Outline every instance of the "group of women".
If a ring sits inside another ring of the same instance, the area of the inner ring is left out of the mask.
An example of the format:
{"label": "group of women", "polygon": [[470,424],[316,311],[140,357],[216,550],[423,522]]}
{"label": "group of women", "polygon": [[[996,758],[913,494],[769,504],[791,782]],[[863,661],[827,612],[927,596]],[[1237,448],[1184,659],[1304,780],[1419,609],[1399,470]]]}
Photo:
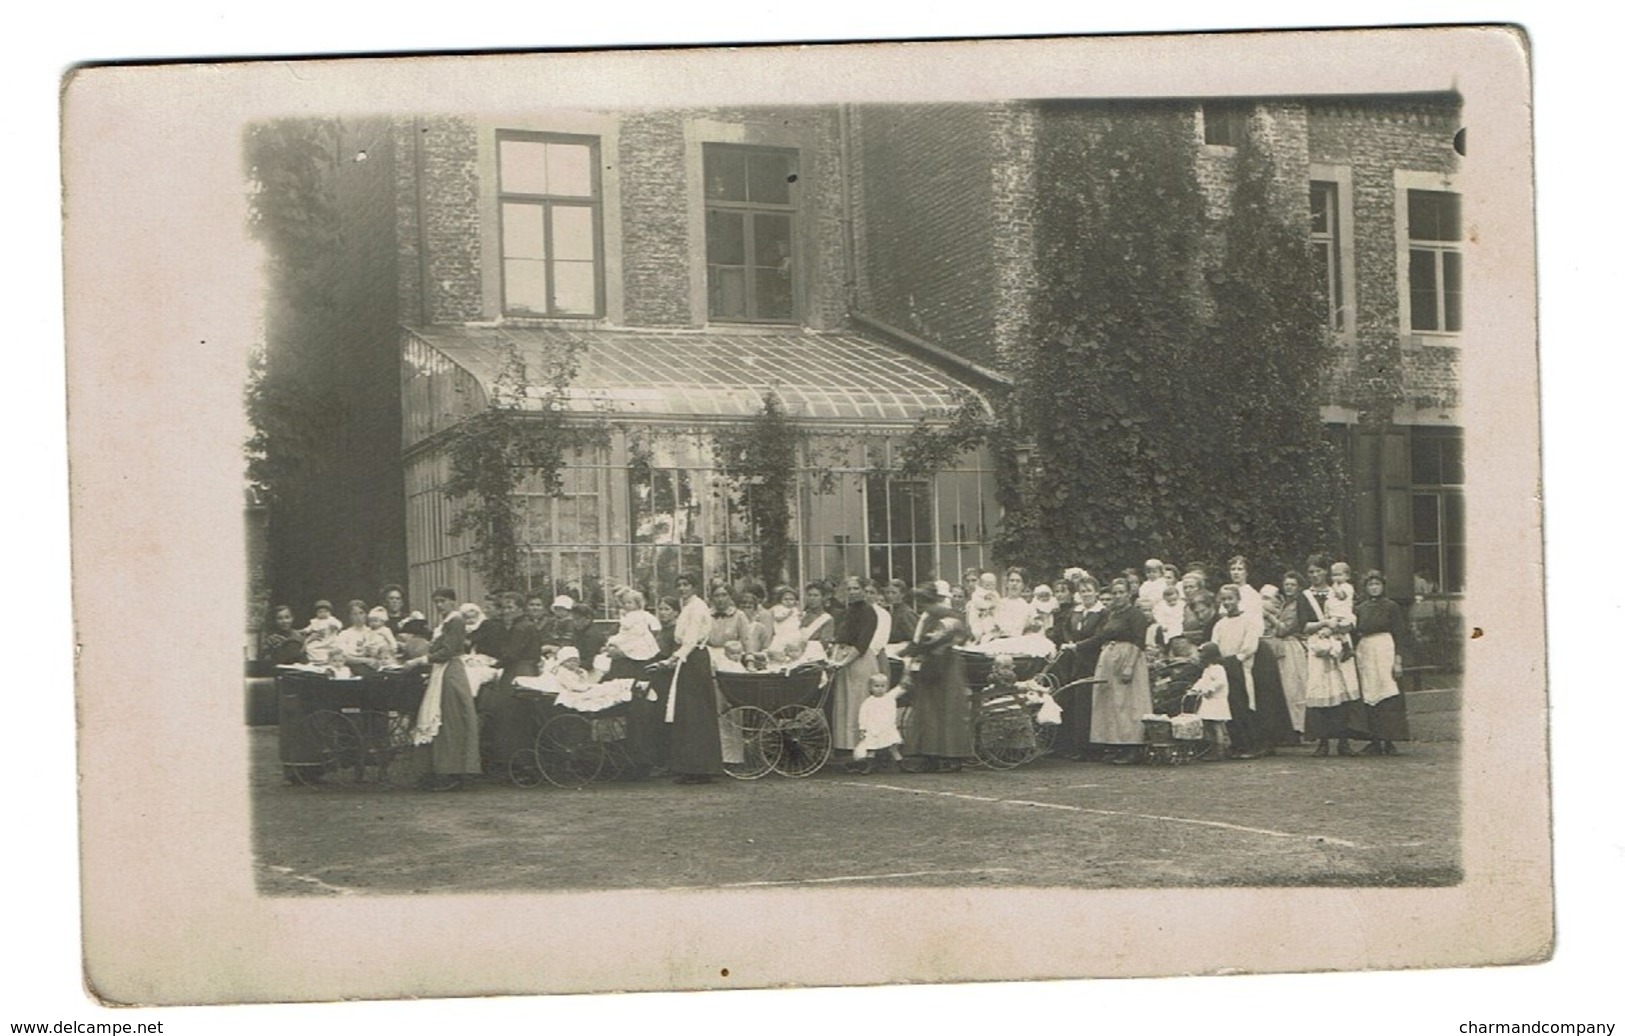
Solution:
{"label": "group of women", "polygon": [[[1191,657],[1202,643],[1214,642],[1230,675],[1231,734],[1236,756],[1251,757],[1309,738],[1317,755],[1350,754],[1350,739],[1367,740],[1366,754],[1392,754],[1409,733],[1398,685],[1408,626],[1377,572],[1366,575],[1357,601],[1345,566],[1319,553],[1308,558],[1304,576],[1287,571],[1278,590],[1251,586],[1244,557],[1230,560],[1227,583],[1212,592],[1203,565],[1183,572],[1154,560],[1105,582],[1074,568],[1048,586],[1029,588],[1025,572],[968,573],[960,585],[845,578],[838,589],[818,581],[798,590],[712,584],[707,601],[698,575],[679,576],[676,597],[660,598],[649,617],[636,591],[618,590],[623,630],[648,622],[647,641],[600,635],[587,608],[566,597],[493,593],[485,609],[459,604],[454,590],[440,589],[431,594],[432,620],[410,610],[400,586],[384,587],[379,607],[350,602],[350,629],[361,631],[330,661],[428,675],[412,736],[422,747],[428,789],[456,790],[480,774],[500,769],[534,740],[538,705],[513,684],[564,652],[586,661],[602,652],[611,658],[607,677],[647,680],[628,707],[628,751],[642,774],[668,773],[684,784],[706,784],[724,772],[720,714],[725,707],[713,677],[714,667],[773,668],[816,659],[834,667],[828,710],[834,749],[849,752],[860,743],[859,711],[891,654],[907,659],[909,721],[902,748],[913,769],[952,772],[972,757],[973,700],[959,647],[1015,634],[1047,637],[1056,655],[1050,671],[1070,691],[1062,694],[1062,750],[1075,758],[1134,762],[1145,741],[1143,718],[1153,711],[1153,675],[1164,660]],[[291,608],[273,608],[261,656],[276,665],[309,662],[319,623],[295,630]],[[996,593],[997,628],[977,634],[967,604],[987,612],[987,594]],[[476,696],[474,659],[501,672]],[[393,657],[383,657],[367,630],[393,638]],[[372,655],[351,655],[350,646],[363,644]]]}
{"label": "group of women", "polygon": [[1214,593],[1205,566],[1192,566],[1182,574],[1156,560],[1146,562],[1145,577],[1129,569],[1105,584],[1075,569],[1054,588],[1061,601],[1049,632],[1060,651],[1052,672],[1073,691],[1062,696],[1064,743],[1074,757],[1134,761],[1144,745],[1143,717],[1154,712],[1153,674],[1174,663],[1193,660],[1202,644],[1214,643],[1228,679],[1232,757],[1249,758],[1270,754],[1278,747],[1312,741],[1315,756],[1351,754],[1350,740],[1366,740],[1362,754],[1397,755],[1395,742],[1409,739],[1404,702],[1398,684],[1410,640],[1402,608],[1386,595],[1386,581],[1380,572],[1368,572],[1356,590],[1347,564],[1317,553],[1307,558],[1304,575],[1288,570],[1277,586],[1252,587],[1244,557],[1229,560],[1226,581]]}

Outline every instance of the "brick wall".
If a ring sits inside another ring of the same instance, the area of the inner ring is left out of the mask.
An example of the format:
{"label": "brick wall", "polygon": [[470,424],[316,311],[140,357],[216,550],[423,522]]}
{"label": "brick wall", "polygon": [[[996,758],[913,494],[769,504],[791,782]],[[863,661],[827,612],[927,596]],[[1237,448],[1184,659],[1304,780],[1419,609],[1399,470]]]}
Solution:
{"label": "brick wall", "polygon": [[[995,131],[987,108],[967,105],[900,105],[862,107],[854,131],[856,147],[862,150],[861,209],[856,213],[863,247],[862,305],[874,317],[990,367],[999,361],[995,333],[1000,264],[995,251],[994,181]],[[1004,207],[1008,213],[1020,207],[1021,178],[1009,175],[1008,156],[1019,150],[1020,131],[1010,118],[1002,131],[1006,178]],[[1013,306],[1001,313],[1007,330],[1020,321]]]}
{"label": "brick wall", "polygon": [[1336,402],[1355,407],[1368,402],[1371,394],[1402,391],[1407,402],[1420,409],[1453,407],[1459,403],[1458,349],[1448,346],[1407,347],[1400,341],[1399,282],[1395,227],[1404,214],[1396,210],[1395,169],[1450,173],[1460,161],[1453,149],[1454,134],[1460,126],[1458,102],[1446,99],[1364,99],[1345,103],[1317,102],[1308,106],[1309,160],[1353,169],[1353,228],[1357,321],[1357,367],[1352,378],[1338,386]]}
{"label": "brick wall", "polygon": [[1009,370],[1020,350],[1028,346],[1032,328],[1034,298],[1038,288],[1035,245],[1037,134],[1037,114],[1026,104],[997,105],[988,113],[991,135],[991,220],[994,230],[992,243],[995,278],[993,305],[993,348],[1001,366]]}
{"label": "brick wall", "polygon": [[623,275],[626,323],[631,326],[665,327],[691,324],[689,265],[692,260],[688,221],[688,186],[684,154],[684,112],[667,110],[629,114],[622,123],[619,151],[622,191]]}
{"label": "brick wall", "polygon": [[414,323],[448,323],[482,318],[478,152],[478,134],[472,119],[451,117],[394,120],[390,129],[396,152],[393,180],[396,219],[399,233],[397,292],[404,320]]}

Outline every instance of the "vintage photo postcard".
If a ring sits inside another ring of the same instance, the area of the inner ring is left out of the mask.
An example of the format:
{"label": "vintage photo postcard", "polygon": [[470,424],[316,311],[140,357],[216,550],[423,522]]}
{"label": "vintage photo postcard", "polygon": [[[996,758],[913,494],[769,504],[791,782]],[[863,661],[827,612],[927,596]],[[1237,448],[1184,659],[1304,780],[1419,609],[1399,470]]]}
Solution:
{"label": "vintage photo postcard", "polygon": [[1516,29],[1464,28],[110,66],[78,69],[64,85],[65,242],[86,983],[110,1004],[177,1004],[1460,967],[1544,961],[1553,947],[1528,53]]}

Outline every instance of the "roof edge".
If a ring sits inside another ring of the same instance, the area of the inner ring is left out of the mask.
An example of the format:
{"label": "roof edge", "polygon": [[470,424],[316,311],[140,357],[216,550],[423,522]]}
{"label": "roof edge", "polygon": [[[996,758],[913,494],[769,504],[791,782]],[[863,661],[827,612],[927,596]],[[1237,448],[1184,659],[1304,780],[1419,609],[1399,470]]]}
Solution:
{"label": "roof edge", "polygon": [[869,315],[853,310],[848,314],[853,323],[863,328],[891,339],[897,345],[918,358],[935,366],[952,376],[975,383],[983,389],[1006,390],[1013,388],[1014,382],[1005,375],[967,359],[951,351]]}

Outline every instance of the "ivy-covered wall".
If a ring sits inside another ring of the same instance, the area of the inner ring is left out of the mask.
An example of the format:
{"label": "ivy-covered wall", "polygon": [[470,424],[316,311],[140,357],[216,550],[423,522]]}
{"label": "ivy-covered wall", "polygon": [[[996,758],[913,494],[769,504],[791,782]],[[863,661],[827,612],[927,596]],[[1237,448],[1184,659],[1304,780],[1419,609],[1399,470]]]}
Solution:
{"label": "ivy-covered wall", "polygon": [[397,137],[386,119],[310,119],[258,124],[246,131],[245,152],[255,233],[267,253],[264,352],[252,374],[247,403],[257,431],[250,443],[250,477],[264,489],[269,547],[266,568],[270,597],[306,617],[314,600],[374,599],[379,585],[405,577],[403,481],[399,457],[400,413],[396,204]]}
{"label": "ivy-covered wall", "polygon": [[[1190,561],[1247,553],[1259,572],[1274,572],[1312,549],[1335,544],[1340,479],[1334,453],[1321,441],[1319,381],[1328,357],[1303,221],[1278,200],[1287,179],[1268,134],[1235,149],[1224,182],[1207,181],[1193,106],[1186,103],[1056,102],[1039,106],[1037,153],[1036,253],[1039,276],[1031,350],[1015,362],[1013,408],[1034,448],[1019,506],[1007,514],[999,545],[1002,557],[1047,571],[1075,563],[1106,572],[1155,554]],[[1252,125],[1268,130],[1275,113],[1259,111]]]}

